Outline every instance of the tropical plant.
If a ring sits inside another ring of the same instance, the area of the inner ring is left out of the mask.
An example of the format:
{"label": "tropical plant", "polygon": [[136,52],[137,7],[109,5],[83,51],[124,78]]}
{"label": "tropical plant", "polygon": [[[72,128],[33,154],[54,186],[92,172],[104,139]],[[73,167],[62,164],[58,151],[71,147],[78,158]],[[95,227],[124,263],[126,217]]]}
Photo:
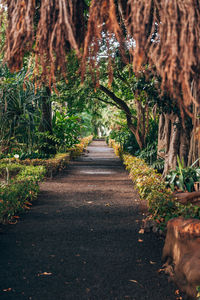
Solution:
{"label": "tropical plant", "polygon": [[23,148],[29,150],[32,148],[35,141],[35,131],[40,119],[40,113],[38,107],[38,102],[40,97],[40,93],[35,93],[34,85],[30,82],[24,82],[26,74],[26,68],[22,69],[20,73],[16,74],[11,74],[7,67],[0,65],[0,85],[1,89],[0,100],[0,138],[2,149],[3,151],[10,152],[13,147],[19,149]]}
{"label": "tropical plant", "polygon": [[57,149],[57,151],[62,152],[66,151],[66,150],[79,142],[81,123],[81,121],[78,116],[72,115],[63,110],[62,112],[57,111],[55,112],[52,120],[53,132],[53,136],[55,137],[55,141]]}
{"label": "tropical plant", "polygon": [[171,188],[173,192],[174,191],[186,191],[190,192],[194,191],[194,183],[200,180],[200,168],[196,168],[194,167],[197,162],[196,160],[192,165],[188,167],[184,167],[184,163],[183,159],[182,162],[179,157],[177,159],[178,165],[175,170],[170,170],[165,179],[167,186]]}

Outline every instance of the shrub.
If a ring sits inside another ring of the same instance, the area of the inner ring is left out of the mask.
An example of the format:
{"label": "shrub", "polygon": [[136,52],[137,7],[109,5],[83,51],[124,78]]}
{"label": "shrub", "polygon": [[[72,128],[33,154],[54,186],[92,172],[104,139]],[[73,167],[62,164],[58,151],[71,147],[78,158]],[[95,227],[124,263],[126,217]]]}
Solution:
{"label": "shrub", "polygon": [[0,223],[11,220],[14,217],[16,213],[24,211],[28,206],[32,200],[36,198],[39,190],[39,182],[43,179],[45,172],[44,167],[40,166],[36,167],[32,166],[27,167],[22,165],[21,172],[20,170],[14,179],[10,180],[8,184],[0,184]]}
{"label": "shrub", "polygon": [[80,155],[81,155],[81,154],[84,150],[91,142],[93,138],[92,134],[91,136],[82,138],[80,141],[80,143],[73,146],[72,148],[68,149],[69,152],[70,150],[70,158],[74,158]]}
{"label": "shrub", "polygon": [[182,216],[186,218],[200,218],[200,207],[190,204],[184,205],[176,201],[174,197],[173,192],[170,188],[167,187],[167,184],[160,174],[152,167],[147,164],[144,160],[138,157],[135,157],[129,154],[123,154],[122,149],[119,150],[119,145],[114,140],[110,139],[108,142],[109,146],[114,148],[116,154],[117,156],[118,151],[129,173],[129,175],[135,186],[140,196],[141,200],[147,200],[148,209],[151,216],[158,224],[161,229],[165,228],[167,223],[170,219],[175,217]]}
{"label": "shrub", "polygon": [[115,142],[115,140],[111,139],[109,139],[108,144],[110,148],[111,146],[114,150],[116,156],[120,158],[122,158],[123,150],[119,143]]}
{"label": "shrub", "polygon": [[193,217],[194,218],[200,218],[200,207],[191,204],[185,205],[175,201],[172,190],[166,187],[166,183],[160,174],[158,174],[156,170],[148,166],[145,161],[139,158],[128,155],[123,155],[124,164],[129,172],[130,176],[138,191],[141,199],[146,200],[148,205],[149,211],[153,219],[155,219],[159,225],[161,229],[164,229],[169,219],[180,216],[187,218]]}

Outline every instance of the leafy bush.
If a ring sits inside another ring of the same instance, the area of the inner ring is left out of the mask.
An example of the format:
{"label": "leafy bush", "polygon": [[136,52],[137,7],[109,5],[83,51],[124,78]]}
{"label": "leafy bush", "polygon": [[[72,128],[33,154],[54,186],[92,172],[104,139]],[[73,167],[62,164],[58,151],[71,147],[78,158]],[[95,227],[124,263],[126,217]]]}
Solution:
{"label": "leafy bush", "polygon": [[46,159],[27,159],[19,162],[27,166],[31,165],[36,166],[44,166],[46,170],[46,174],[44,174],[48,177],[51,177],[56,174],[61,170],[64,169],[69,162],[70,158],[70,154],[68,153],[58,153],[60,154],[56,154],[53,158]]}
{"label": "leafy bush", "polygon": [[130,155],[123,155],[124,164],[126,165],[126,169],[129,171],[130,177],[134,183],[139,193],[140,198],[148,201],[148,205],[149,211],[152,216],[157,222],[162,229],[165,227],[169,219],[180,216],[187,218],[193,217],[194,218],[200,218],[200,207],[191,204],[185,205],[175,201],[173,194],[171,189],[167,188],[166,184],[160,174],[158,174],[156,170],[146,164],[144,160]]}
{"label": "leafy bush", "polygon": [[73,146],[73,147],[67,150],[70,151],[70,157],[73,158],[77,157],[77,156],[81,155],[81,154],[86,147],[90,144],[93,138],[92,134],[91,136],[82,138],[79,143]]}
{"label": "leafy bush", "polygon": [[3,162],[5,163],[0,163],[0,178],[8,181],[8,179],[12,177],[17,175],[24,167],[23,166],[19,164],[7,163]]}
{"label": "leafy bush", "polygon": [[135,154],[135,156],[140,157],[138,158],[144,159],[144,160],[147,164],[151,166],[155,169],[160,173],[162,173],[164,169],[164,159],[160,158],[157,158],[157,141],[155,141],[148,144],[147,144],[146,148],[142,150],[138,150]]}
{"label": "leafy bush", "polygon": [[186,218],[200,218],[200,207],[190,204],[184,205],[176,201],[174,197],[173,192],[170,188],[168,188],[165,181],[162,177],[154,168],[150,166],[142,159],[138,157],[135,157],[129,154],[124,154],[121,149],[119,144],[114,141],[110,139],[109,142],[109,146],[114,148],[116,154],[119,152],[125,165],[131,179],[140,196],[141,200],[147,200],[148,209],[151,216],[157,223],[160,228],[163,229],[165,228],[167,223],[170,219],[175,217],[182,216]]}
{"label": "leafy bush", "polygon": [[122,158],[123,151],[120,144],[116,142],[114,141],[116,140],[110,139],[109,138],[108,144],[110,148],[111,146],[114,150],[116,156]]}
{"label": "leafy bush", "polygon": [[21,166],[21,169],[14,179],[10,180],[8,184],[0,184],[0,223],[11,220],[14,217],[16,213],[24,211],[28,206],[32,200],[36,198],[39,190],[39,183],[43,178],[45,173],[45,169],[41,166],[37,167],[31,166],[27,167],[25,166]]}
{"label": "leafy bush", "polygon": [[195,190],[194,187],[194,183],[200,180],[200,168],[195,168],[194,165],[195,165],[197,161],[195,161],[192,165],[188,167],[184,167],[184,163],[183,161],[181,162],[179,158],[179,156],[177,159],[178,165],[175,170],[170,170],[165,179],[166,179],[166,183],[168,187],[170,187],[173,191],[175,190],[186,191],[191,192]]}
{"label": "leafy bush", "polygon": [[69,148],[76,144],[78,144],[79,140],[78,137],[80,136],[80,132],[81,128],[80,125],[80,121],[78,117],[74,115],[71,115],[65,111],[62,112],[56,111],[53,118],[52,122],[53,128],[53,136],[54,134],[57,150],[60,152],[65,152],[67,148]]}
{"label": "leafy bush", "polygon": [[128,153],[133,154],[140,149],[139,148],[139,147],[135,137],[133,133],[125,126],[123,127],[121,127],[120,130],[112,130],[109,135],[109,139],[115,140],[119,145],[120,143],[121,149],[122,147],[124,151]]}

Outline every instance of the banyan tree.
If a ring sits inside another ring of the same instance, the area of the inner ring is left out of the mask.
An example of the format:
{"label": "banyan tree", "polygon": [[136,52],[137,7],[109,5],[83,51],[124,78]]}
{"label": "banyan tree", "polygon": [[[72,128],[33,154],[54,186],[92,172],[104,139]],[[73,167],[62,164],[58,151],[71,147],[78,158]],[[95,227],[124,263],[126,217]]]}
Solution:
{"label": "banyan tree", "polygon": [[[69,0],[1,0],[1,16],[7,15],[6,37],[4,51],[4,59],[11,70],[16,71],[22,67],[24,56],[28,53],[32,56],[35,64],[34,75],[36,81],[47,83],[51,86],[56,84],[56,77],[59,73],[66,77],[67,54],[70,49],[74,49],[81,62],[82,76],[84,77],[85,67],[89,64],[91,70],[98,68],[98,54],[101,40],[116,39],[118,43],[122,59],[127,63],[127,51],[135,72],[139,71],[141,67],[147,64],[161,77],[161,88],[163,92],[167,92],[180,108],[180,116],[168,115],[162,116],[160,138],[167,148],[173,154],[168,165],[173,166],[176,154],[187,152],[190,161],[199,155],[198,137],[200,132],[198,119],[200,98],[199,99],[200,81],[200,0],[194,0]],[[111,66],[113,58],[111,45],[107,41],[108,65]],[[188,115],[193,123],[193,131],[188,132],[184,124]],[[174,126],[179,121],[183,132],[177,133]],[[176,151],[178,134],[184,141]],[[166,135],[171,132],[173,146]],[[189,139],[186,146],[183,137]],[[165,137],[161,138],[164,132]]]}

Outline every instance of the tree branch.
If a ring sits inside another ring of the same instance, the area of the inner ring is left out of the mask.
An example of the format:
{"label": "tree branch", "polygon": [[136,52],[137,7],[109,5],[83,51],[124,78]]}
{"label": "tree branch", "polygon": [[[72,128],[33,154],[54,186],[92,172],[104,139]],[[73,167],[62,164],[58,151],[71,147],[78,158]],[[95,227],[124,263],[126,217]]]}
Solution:
{"label": "tree branch", "polygon": [[125,112],[127,121],[127,124],[129,128],[133,133],[135,136],[136,132],[136,129],[132,121],[133,117],[136,121],[137,119],[132,116],[131,112],[127,104],[123,100],[119,98],[111,91],[102,85],[99,86],[99,87],[101,91],[102,91],[114,101],[120,108],[122,110]]}
{"label": "tree branch", "polygon": [[97,96],[93,97],[92,98],[98,99],[100,101],[113,106],[118,107],[116,108],[120,109],[122,108],[115,103],[108,101],[105,100]]}
{"label": "tree branch", "polygon": [[126,115],[130,117],[131,119],[134,118],[132,115],[130,110],[127,104],[123,100],[119,98],[111,91],[102,85],[99,86],[101,87],[99,87],[101,91],[102,91],[114,101],[120,108],[122,110],[126,113]]}

